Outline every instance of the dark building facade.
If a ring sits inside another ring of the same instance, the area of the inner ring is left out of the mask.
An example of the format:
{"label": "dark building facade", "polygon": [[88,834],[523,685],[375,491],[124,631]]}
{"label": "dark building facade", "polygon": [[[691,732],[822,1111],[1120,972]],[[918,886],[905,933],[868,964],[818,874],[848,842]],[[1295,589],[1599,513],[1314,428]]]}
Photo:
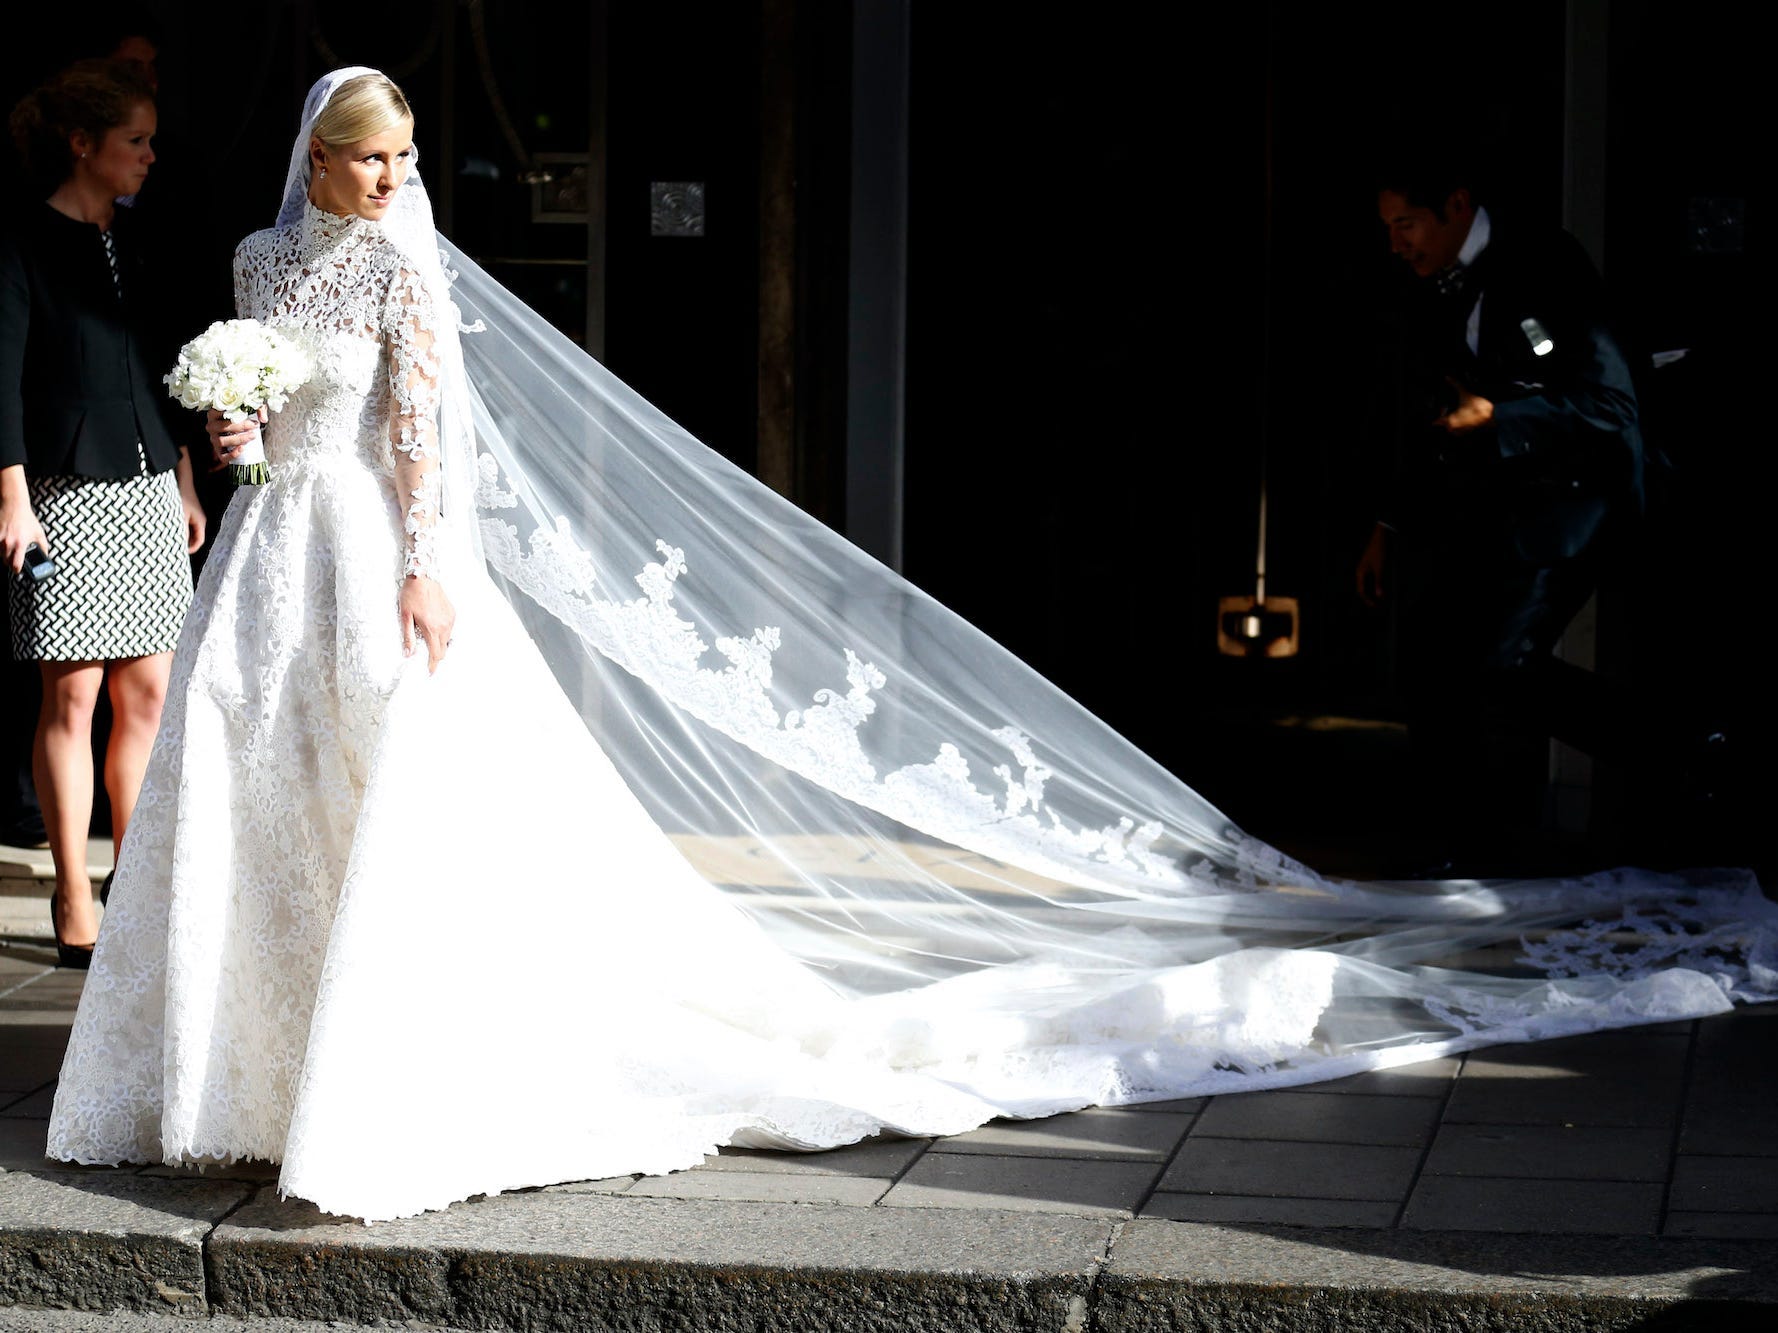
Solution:
{"label": "dark building facade", "polygon": [[[293,0],[267,5],[158,0],[164,148],[149,203],[185,216],[197,306],[226,313],[228,254],[239,235],[270,222],[302,93],[320,72],[344,62],[383,67],[414,99],[422,166],[447,235],[702,439],[969,616],[1258,832],[1270,832],[1342,785],[1340,764],[1254,742],[1254,727],[1283,715],[1391,716],[1389,620],[1366,613],[1352,594],[1352,566],[1372,514],[1367,476],[1392,443],[1368,400],[1378,294],[1393,280],[1365,171],[1373,151],[1442,109],[1482,127],[1503,164],[1501,208],[1574,230],[1594,254],[1647,350],[1691,349],[1652,383],[1648,407],[1675,470],[1648,553],[1600,596],[1597,665],[1663,690],[1708,694],[1753,746],[1771,731],[1764,663],[1750,649],[1771,453],[1759,428],[1752,307],[1764,266],[1750,34],[1650,0],[1576,0],[1392,14],[1344,6],[1131,7],[914,5],[912,0],[590,0]],[[1270,587],[1301,599],[1302,653],[1278,663],[1218,658],[1213,623],[1217,597],[1251,588],[1261,476],[1270,495]],[[1647,813],[1641,797],[1604,773],[1580,776],[1596,798],[1578,820],[1605,836]],[[1370,818],[1355,797],[1321,802],[1327,818]],[[13,55],[15,84],[48,38]]]}

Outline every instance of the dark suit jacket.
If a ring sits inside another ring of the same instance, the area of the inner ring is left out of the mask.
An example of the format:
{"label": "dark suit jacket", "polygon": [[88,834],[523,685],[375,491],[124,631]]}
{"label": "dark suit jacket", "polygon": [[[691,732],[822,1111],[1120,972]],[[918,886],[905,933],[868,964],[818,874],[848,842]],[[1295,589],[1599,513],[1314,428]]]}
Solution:
{"label": "dark suit jacket", "polygon": [[[1616,518],[1641,511],[1643,493],[1644,450],[1635,385],[1628,357],[1609,325],[1603,285],[1579,244],[1564,232],[1524,237],[1496,224],[1490,244],[1476,260],[1462,296],[1428,301],[1423,335],[1434,354],[1426,375],[1451,378],[1494,404],[1493,422],[1468,436],[1428,439],[1418,476],[1408,482],[1410,525],[1437,530],[1445,545],[1469,544],[1474,558],[1543,566],[1575,557],[1591,547]],[[1472,354],[1465,338],[1468,313],[1480,295],[1478,349]]]}
{"label": "dark suit jacket", "polygon": [[180,420],[161,380],[178,353],[154,287],[156,276],[145,260],[128,209],[119,208],[112,228],[124,290],[120,301],[99,229],[37,203],[0,240],[0,467],[23,463],[29,474],[116,478],[138,474],[137,444],[140,440],[151,471],[164,471],[177,463],[174,428]]}

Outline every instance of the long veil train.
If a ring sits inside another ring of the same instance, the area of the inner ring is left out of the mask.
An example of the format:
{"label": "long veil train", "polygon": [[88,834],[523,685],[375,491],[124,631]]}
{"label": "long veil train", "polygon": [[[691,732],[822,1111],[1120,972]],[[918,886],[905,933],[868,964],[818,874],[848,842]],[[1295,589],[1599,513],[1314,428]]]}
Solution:
{"label": "long veil train", "polygon": [[[690,436],[531,311],[435,231],[417,172],[401,193],[387,230],[461,317],[439,321],[446,370],[443,522],[488,568],[626,783],[701,872],[853,1006],[859,1039],[1021,1112],[1299,1082],[1494,1042],[1705,1014],[1778,992],[1778,911],[1746,871],[1680,876],[1621,871],[1568,881],[1355,883],[1326,879],[1256,840],[1007,650]],[[1470,947],[1532,932],[1518,976],[1483,975],[1439,966]],[[284,207],[298,210],[306,191],[307,124],[294,149]],[[347,69],[316,88],[306,120],[312,119]],[[1131,661],[1133,687],[1166,664]],[[982,560],[1002,560],[985,524]]]}
{"label": "long veil train", "polygon": [[[1259,843],[1085,709],[943,606],[693,439],[454,250],[447,250],[479,453],[474,505],[484,558],[628,785],[708,877],[841,992],[865,997],[929,987],[894,1006],[932,1019],[992,1012],[996,1020],[967,1058],[1078,1044],[1095,1101],[1292,1082],[1487,1042],[1704,1013],[1775,991],[1774,910],[1747,873],[1684,878],[1625,871],[1566,882],[1365,884],[1330,881]],[[1629,909],[1663,913],[1666,947],[1643,940],[1635,959],[1618,957],[1603,926],[1546,939],[1526,954],[1534,975],[1504,980],[1431,967],[1470,945]]]}

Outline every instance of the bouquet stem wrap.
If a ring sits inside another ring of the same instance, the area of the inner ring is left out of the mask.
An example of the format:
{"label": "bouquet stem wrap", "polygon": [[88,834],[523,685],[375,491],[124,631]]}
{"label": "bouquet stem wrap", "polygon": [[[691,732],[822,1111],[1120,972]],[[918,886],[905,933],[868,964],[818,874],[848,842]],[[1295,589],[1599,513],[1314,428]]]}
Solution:
{"label": "bouquet stem wrap", "polygon": [[234,461],[229,466],[230,479],[236,485],[264,485],[269,479],[269,468],[264,449],[263,437],[256,435],[252,440],[241,448]]}

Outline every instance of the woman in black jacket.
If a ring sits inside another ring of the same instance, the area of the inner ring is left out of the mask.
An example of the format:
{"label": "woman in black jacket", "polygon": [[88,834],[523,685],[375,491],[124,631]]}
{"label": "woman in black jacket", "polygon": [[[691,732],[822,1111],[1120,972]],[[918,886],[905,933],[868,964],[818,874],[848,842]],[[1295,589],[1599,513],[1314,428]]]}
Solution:
{"label": "woman in black jacket", "polygon": [[[152,89],[140,69],[125,62],[86,62],[57,76],[22,101],[12,114],[13,134],[31,170],[54,186],[44,202],[24,210],[0,242],[0,557],[7,563],[12,655],[40,662],[44,689],[33,765],[57,872],[51,913],[63,965],[85,966],[97,931],[85,853],[93,790],[91,723],[101,687],[108,688],[114,720],[103,770],[117,840],[122,840],[157,728],[172,655],[192,589],[188,556],[202,544],[204,524],[187,451],[174,441],[172,412],[159,378],[174,357],[154,328],[167,322],[155,300],[128,213],[115,202],[140,190],[152,162],[156,117]],[[54,560],[55,573],[39,580],[22,571],[33,543]]]}

